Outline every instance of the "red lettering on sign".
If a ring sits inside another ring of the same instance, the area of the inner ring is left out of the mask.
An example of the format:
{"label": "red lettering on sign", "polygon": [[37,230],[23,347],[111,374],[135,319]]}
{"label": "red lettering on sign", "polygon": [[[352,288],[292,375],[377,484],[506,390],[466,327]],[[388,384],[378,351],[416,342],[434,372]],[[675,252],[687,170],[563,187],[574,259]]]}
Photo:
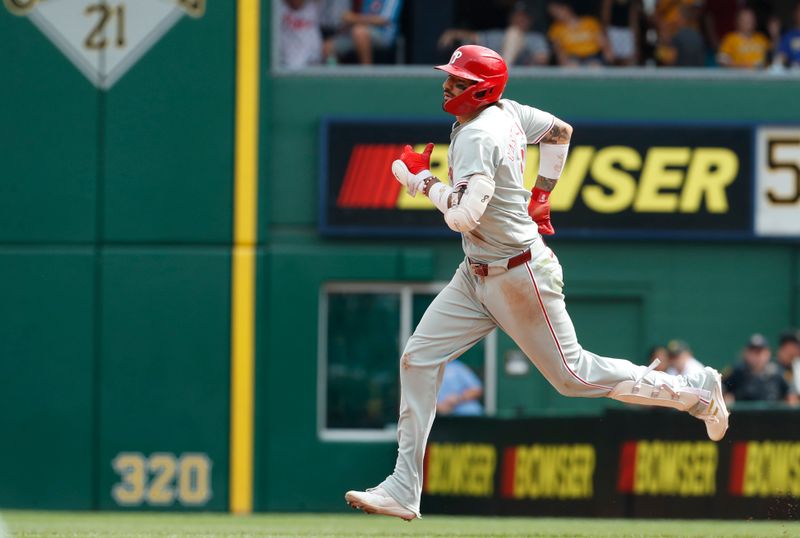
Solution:
{"label": "red lettering on sign", "polygon": [[343,208],[379,208],[390,209],[396,206],[398,196],[402,187],[391,172],[391,163],[403,152],[403,145],[379,144],[359,144],[354,147],[349,160],[344,180],[337,199],[337,206]]}
{"label": "red lettering on sign", "polygon": [[618,481],[617,487],[619,492],[624,493],[632,493],[634,488],[634,484],[636,464],[637,441],[628,441],[623,444],[620,453]]}
{"label": "red lettering on sign", "polygon": [[729,490],[731,495],[741,496],[743,488],[745,466],[747,459],[747,442],[737,442],[732,446],[731,460]]}

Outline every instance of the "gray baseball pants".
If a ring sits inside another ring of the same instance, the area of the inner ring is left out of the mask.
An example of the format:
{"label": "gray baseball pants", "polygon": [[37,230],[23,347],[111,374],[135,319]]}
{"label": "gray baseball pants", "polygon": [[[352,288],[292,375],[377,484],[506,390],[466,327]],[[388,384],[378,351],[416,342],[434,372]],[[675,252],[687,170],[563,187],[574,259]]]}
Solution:
{"label": "gray baseball pants", "polygon": [[[579,344],[564,302],[562,268],[552,251],[538,238],[531,247],[532,260],[511,269],[491,268],[487,277],[473,275],[467,260],[461,263],[450,283],[433,300],[406,345],[400,363],[401,397],[398,427],[398,456],[394,472],[380,485],[397,501],[420,516],[424,452],[435,415],[437,397],[446,363],[464,353],[497,326],[508,334],[549,382],[564,396],[605,397],[618,382],[640,379],[648,369],[622,359],[602,357],[583,349]],[[648,386],[666,384],[673,387],[701,387],[705,378],[700,374],[696,379],[653,371],[645,376],[643,383]]]}

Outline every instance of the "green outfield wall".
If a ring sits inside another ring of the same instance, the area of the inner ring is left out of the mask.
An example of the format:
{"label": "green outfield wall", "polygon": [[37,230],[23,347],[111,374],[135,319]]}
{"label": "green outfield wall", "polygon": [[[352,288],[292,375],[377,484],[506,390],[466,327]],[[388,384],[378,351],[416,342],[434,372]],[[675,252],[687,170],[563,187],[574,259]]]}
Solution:
{"label": "green outfield wall", "polygon": [[[97,89],[27,16],[14,16],[0,4],[0,33],[9,45],[0,52],[3,83],[0,87],[0,379],[0,506],[43,509],[150,508],[226,510],[228,493],[228,417],[230,353],[230,260],[231,256],[235,5],[231,2],[209,2],[202,18],[183,17],[108,90]],[[76,5],[75,21],[98,24],[88,5]]]}
{"label": "green outfield wall", "polygon": [[[113,86],[99,90],[31,21],[0,8],[0,35],[14,45],[0,50],[3,83],[0,88],[0,436],[0,508],[227,510],[228,488],[235,93],[235,2],[210,1],[201,17],[182,16]],[[319,233],[320,125],[325,116],[440,119],[440,78],[422,73],[287,76],[271,70],[270,13],[263,8],[256,307],[254,510],[340,510],[345,489],[372,486],[391,472],[397,447],[389,438],[367,441],[320,438],[319,374],[322,291],[330,284],[423,285],[448,281],[463,255],[456,239],[330,238]],[[777,331],[800,323],[800,246],[791,240],[730,241],[566,239],[549,240],[565,269],[567,302],[584,345],[595,352],[643,361],[646,347],[677,336],[691,342],[699,359],[717,367],[731,363],[750,332],[761,331],[774,340]],[[596,73],[566,78],[514,73],[506,96],[544,108],[569,121],[736,121],[800,123],[797,80],[623,78],[603,79]],[[536,372],[513,378],[497,372],[497,415],[600,413],[604,401],[561,398]],[[499,366],[516,346],[500,333],[494,349]],[[397,355],[374,358],[393,370]]]}

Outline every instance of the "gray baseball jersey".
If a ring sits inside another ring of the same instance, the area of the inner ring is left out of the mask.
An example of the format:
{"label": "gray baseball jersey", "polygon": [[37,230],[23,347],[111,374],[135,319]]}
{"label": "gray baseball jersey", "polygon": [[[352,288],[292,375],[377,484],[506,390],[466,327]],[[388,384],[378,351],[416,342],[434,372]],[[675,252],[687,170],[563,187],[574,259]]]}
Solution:
{"label": "gray baseball jersey", "polygon": [[527,249],[538,236],[538,228],[528,214],[527,209],[531,193],[523,184],[523,177],[527,145],[537,143],[553,126],[555,119],[552,114],[503,98],[496,105],[488,107],[476,118],[465,124],[455,124],[451,134],[451,143],[448,150],[448,161],[450,165],[450,180],[455,188],[467,183],[472,175],[482,174],[495,182],[494,194],[480,220],[480,225],[475,229],[462,235],[462,241],[465,254],[472,260],[487,263],[514,256]]}

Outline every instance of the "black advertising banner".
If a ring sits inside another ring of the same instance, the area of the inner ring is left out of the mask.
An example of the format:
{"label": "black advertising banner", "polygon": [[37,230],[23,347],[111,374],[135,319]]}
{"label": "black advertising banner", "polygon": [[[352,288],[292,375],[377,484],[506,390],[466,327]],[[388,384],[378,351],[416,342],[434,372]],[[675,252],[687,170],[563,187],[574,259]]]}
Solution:
{"label": "black advertising banner", "polygon": [[[630,237],[737,238],[753,236],[753,125],[728,125],[634,123],[576,123],[566,168],[550,200],[558,236]],[[428,141],[436,144],[430,165],[434,176],[448,178],[447,150],[451,123],[442,121],[328,119],[322,129],[321,190],[321,232],[330,235],[369,236],[444,236],[454,234],[445,225],[441,215],[425,196],[410,197],[393,177],[389,168],[406,143],[420,151]],[[525,185],[532,188],[538,168],[538,146],[529,146],[526,158]]]}
{"label": "black advertising banner", "polygon": [[457,514],[687,518],[759,518],[800,519],[800,447],[800,413],[791,410],[737,411],[735,421],[724,441],[716,444],[707,439],[703,423],[685,414],[663,409],[634,408],[607,410],[603,416],[501,420],[486,418],[439,418],[434,425],[426,450],[422,508],[424,512]]}

